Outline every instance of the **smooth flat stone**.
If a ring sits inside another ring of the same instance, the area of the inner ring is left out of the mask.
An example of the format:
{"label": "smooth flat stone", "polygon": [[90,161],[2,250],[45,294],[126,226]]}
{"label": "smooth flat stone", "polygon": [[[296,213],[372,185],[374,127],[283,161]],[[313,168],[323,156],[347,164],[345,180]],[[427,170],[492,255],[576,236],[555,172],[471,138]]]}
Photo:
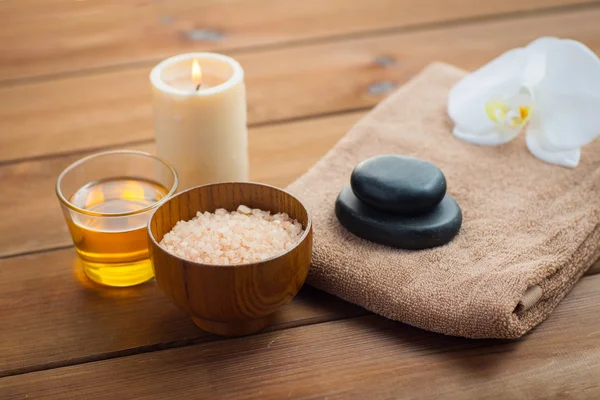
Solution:
{"label": "smooth flat stone", "polygon": [[456,201],[449,195],[445,195],[442,201],[429,213],[412,216],[391,213],[375,209],[367,205],[358,199],[353,192],[350,185],[346,185],[336,199],[335,208],[336,215],[341,224],[349,231],[358,236],[370,241],[390,246],[406,249],[422,249],[440,246],[449,242],[459,232],[462,222],[462,212]]}
{"label": "smooth flat stone", "polygon": [[365,160],[359,163],[354,169],[351,176],[351,187],[357,197],[366,203],[378,209],[411,215],[427,212],[441,202],[445,195],[447,186],[445,177],[441,170],[430,162],[410,157],[395,155],[382,155]]}

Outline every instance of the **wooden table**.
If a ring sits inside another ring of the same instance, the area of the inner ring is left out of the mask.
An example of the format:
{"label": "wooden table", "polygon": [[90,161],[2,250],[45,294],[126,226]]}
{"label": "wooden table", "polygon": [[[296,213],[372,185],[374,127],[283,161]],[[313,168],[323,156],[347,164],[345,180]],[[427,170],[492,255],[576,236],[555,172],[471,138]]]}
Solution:
{"label": "wooden table", "polygon": [[502,52],[545,34],[571,38],[584,42],[600,52],[600,2],[580,0],[287,0],[221,1],[79,0],[5,0],[0,2],[0,177],[0,399],[189,398],[326,398],[330,399],[457,398],[600,398],[600,275],[598,266],[593,267],[544,324],[519,341],[476,341],[437,335],[384,319],[307,286],[293,302],[280,311],[266,332],[243,338],[225,339],[205,334],[161,295],[153,282],[129,289],[103,289],[89,283],[82,275],[53,190],[58,173],[69,163],[99,149],[122,148],[153,150],[148,72],[160,58],[192,50],[212,50],[234,55],[244,66],[247,73],[252,179],[284,187],[314,164],[363,114],[431,61],[441,60],[472,70]]}

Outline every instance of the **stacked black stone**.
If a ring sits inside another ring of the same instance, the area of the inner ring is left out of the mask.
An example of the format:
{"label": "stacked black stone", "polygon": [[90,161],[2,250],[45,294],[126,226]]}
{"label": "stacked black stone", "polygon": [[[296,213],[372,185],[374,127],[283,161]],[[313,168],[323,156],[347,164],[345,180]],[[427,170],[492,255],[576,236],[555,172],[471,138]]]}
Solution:
{"label": "stacked black stone", "polygon": [[423,249],[439,246],[447,243],[459,232],[462,222],[462,212],[456,201],[446,193],[447,186],[445,176],[439,168],[428,162],[415,158],[396,155],[382,155],[365,160],[357,165],[351,174],[351,184],[344,187],[337,198],[335,208],[337,218],[347,230],[362,238],[378,243],[405,249]]}

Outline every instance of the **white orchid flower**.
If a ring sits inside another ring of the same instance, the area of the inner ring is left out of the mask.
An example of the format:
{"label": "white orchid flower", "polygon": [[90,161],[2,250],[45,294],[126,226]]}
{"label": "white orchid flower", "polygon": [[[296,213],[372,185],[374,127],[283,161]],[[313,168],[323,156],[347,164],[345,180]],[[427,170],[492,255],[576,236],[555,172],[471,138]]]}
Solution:
{"label": "white orchid flower", "polygon": [[526,129],[526,143],[529,150],[534,156],[549,163],[575,168],[580,161],[581,147],[593,141],[600,133],[600,59],[588,48],[580,42],[547,37],[539,39],[524,47],[508,51],[478,70],[465,77],[450,90],[448,104],[448,112],[455,124],[453,132],[457,138],[479,145],[499,145],[514,139],[522,130]]}

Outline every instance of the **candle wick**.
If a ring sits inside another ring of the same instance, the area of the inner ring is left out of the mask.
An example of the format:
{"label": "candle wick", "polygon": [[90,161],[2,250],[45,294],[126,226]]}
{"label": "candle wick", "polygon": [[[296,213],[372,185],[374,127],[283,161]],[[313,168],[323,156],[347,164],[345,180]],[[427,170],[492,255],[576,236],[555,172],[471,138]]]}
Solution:
{"label": "candle wick", "polygon": [[196,87],[196,91],[198,91],[200,88],[201,84],[198,84]]}

